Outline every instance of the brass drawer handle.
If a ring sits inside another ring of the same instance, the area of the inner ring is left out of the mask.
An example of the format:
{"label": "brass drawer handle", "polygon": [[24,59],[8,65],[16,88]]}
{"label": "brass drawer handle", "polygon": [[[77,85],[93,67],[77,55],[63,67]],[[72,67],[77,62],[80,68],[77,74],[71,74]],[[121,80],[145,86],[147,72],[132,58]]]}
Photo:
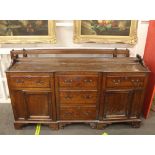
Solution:
{"label": "brass drawer handle", "polygon": [[133,78],[131,81],[132,82],[134,86],[141,87],[142,85],[141,81],[138,79],[134,80]]}
{"label": "brass drawer handle", "polygon": [[119,83],[120,85],[121,80],[112,80],[114,84],[118,85]]}
{"label": "brass drawer handle", "polygon": [[137,79],[138,80],[133,80],[132,78],[131,82],[135,83],[139,83],[141,81]]}
{"label": "brass drawer handle", "polygon": [[89,79],[85,79],[84,82],[89,83],[90,83],[94,80]]}
{"label": "brass drawer handle", "polygon": [[85,99],[89,99],[93,97],[90,95],[85,95],[84,97]]}
{"label": "brass drawer handle", "polygon": [[22,80],[17,79],[16,82],[17,83],[21,83],[21,84],[25,82]]}
{"label": "brass drawer handle", "polygon": [[41,81],[39,80],[35,82],[38,84],[44,84],[44,81]]}
{"label": "brass drawer handle", "polygon": [[63,98],[68,99],[72,99],[72,96],[66,96]]}
{"label": "brass drawer handle", "polygon": [[70,79],[67,80],[64,80],[64,83],[72,83],[74,81]]}
{"label": "brass drawer handle", "polygon": [[140,82],[140,80],[139,79],[133,80],[135,79],[130,80],[133,82]]}

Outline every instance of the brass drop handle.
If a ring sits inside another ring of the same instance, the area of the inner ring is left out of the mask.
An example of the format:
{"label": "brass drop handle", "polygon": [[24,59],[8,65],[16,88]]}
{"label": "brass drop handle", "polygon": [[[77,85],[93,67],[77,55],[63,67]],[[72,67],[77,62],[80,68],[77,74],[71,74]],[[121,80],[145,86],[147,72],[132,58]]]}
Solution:
{"label": "brass drop handle", "polygon": [[132,79],[131,82],[132,80],[133,84],[139,87],[140,85],[140,80],[138,79],[136,80]]}
{"label": "brass drop handle", "polygon": [[84,97],[85,99],[89,99],[93,97],[90,95],[85,95]]}
{"label": "brass drop handle", "polygon": [[20,79],[18,79],[17,78],[16,83],[24,83],[24,81]]}
{"label": "brass drop handle", "polygon": [[139,79],[135,80],[133,79],[130,81],[135,82],[140,82]]}
{"label": "brass drop handle", "polygon": [[65,99],[71,99],[73,97],[71,96],[65,96]]}
{"label": "brass drop handle", "polygon": [[113,80],[113,83],[117,85],[120,84],[121,80]]}
{"label": "brass drop handle", "polygon": [[74,81],[70,79],[66,79],[68,80],[64,80],[64,83],[72,83]]}
{"label": "brass drop handle", "polygon": [[89,83],[93,82],[92,81],[91,79],[85,79],[84,82]]}
{"label": "brass drop handle", "polygon": [[45,82],[40,80],[39,80],[35,83],[39,84],[43,84]]}

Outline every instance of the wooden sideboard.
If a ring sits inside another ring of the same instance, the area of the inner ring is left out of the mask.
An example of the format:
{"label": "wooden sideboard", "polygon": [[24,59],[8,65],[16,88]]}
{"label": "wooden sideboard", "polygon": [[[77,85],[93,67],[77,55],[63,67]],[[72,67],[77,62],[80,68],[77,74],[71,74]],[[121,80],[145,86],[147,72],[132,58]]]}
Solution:
{"label": "wooden sideboard", "polygon": [[[139,56],[135,57],[129,57],[129,50],[122,50],[114,49],[116,50],[70,49],[59,49],[55,50],[49,49],[41,49],[39,50],[19,50],[11,51],[12,64],[11,65],[6,72],[14,116],[15,120],[14,125],[16,129],[18,129],[27,124],[34,123],[40,123],[49,125],[53,129],[63,128],[66,124],[75,123],[88,123],[93,128],[103,129],[108,124],[120,122],[127,122],[134,127],[139,127],[141,122],[141,114],[145,92],[149,71],[144,65],[142,60]],[[65,57],[50,57],[46,54],[99,54],[102,56],[88,57],[73,57],[69,56]],[[43,54],[44,57],[32,57],[31,54]]]}

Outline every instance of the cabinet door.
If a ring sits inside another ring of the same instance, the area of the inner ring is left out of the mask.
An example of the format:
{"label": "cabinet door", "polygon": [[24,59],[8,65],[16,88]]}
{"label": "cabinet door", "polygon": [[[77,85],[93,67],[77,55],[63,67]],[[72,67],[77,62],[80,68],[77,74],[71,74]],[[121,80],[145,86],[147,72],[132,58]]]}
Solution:
{"label": "cabinet door", "polygon": [[25,108],[26,112],[26,118],[29,120],[47,120],[52,119],[52,93],[49,91],[36,91],[24,90],[23,92],[24,102],[26,109]]}
{"label": "cabinet door", "polygon": [[130,110],[131,106],[131,101],[133,93],[133,91],[129,90],[109,90],[104,93],[104,119],[125,119],[129,117]]}
{"label": "cabinet door", "polygon": [[129,117],[134,118],[139,118],[142,112],[143,105],[144,99],[144,92],[146,91],[139,89],[141,90],[135,90],[134,93],[132,102],[131,111],[131,116]]}
{"label": "cabinet door", "polygon": [[26,118],[26,114],[25,107],[26,109],[24,102],[23,92],[20,90],[11,90],[10,96],[11,98],[12,107],[14,114],[15,120],[25,120]]}

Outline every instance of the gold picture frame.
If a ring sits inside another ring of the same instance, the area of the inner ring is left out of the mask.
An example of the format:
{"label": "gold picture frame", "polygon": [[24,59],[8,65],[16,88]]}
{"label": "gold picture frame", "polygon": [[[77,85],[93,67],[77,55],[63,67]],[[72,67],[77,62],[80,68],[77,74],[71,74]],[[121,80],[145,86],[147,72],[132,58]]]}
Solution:
{"label": "gold picture frame", "polygon": [[[74,43],[115,43],[132,44],[132,45],[136,44],[137,40],[137,31],[138,21],[134,20],[105,20],[100,20],[100,22],[97,20],[75,20],[74,23],[74,32],[73,37]],[[100,23],[99,24],[101,23],[101,21],[104,22],[111,22],[111,23],[115,21],[115,25],[116,25],[114,28],[110,27],[110,23],[109,25],[109,28],[101,25],[98,25],[96,23]],[[126,21],[126,27],[124,26],[123,28],[123,21],[125,22]],[[92,27],[92,22],[94,22],[96,21],[96,22]],[[120,22],[119,24],[119,28],[118,26],[118,22]],[[121,26],[121,21],[122,21],[122,25]],[[102,32],[100,35],[99,32]],[[109,29],[111,28],[111,32]],[[100,31],[103,30],[104,32]],[[122,30],[122,31],[120,30],[121,28]],[[124,32],[123,30],[124,27]],[[124,33],[121,33],[122,32]],[[122,34],[124,35],[121,35]]]}
{"label": "gold picture frame", "polygon": [[[4,21],[0,20],[0,43],[52,43],[52,44],[56,43],[55,21],[51,20],[17,20]],[[35,22],[39,23],[38,24],[37,27]],[[29,24],[25,24],[29,22],[31,24],[27,25]],[[9,22],[11,24],[6,24],[7,21],[7,23]],[[31,22],[33,21],[33,23]],[[33,27],[34,25],[34,29]]]}

